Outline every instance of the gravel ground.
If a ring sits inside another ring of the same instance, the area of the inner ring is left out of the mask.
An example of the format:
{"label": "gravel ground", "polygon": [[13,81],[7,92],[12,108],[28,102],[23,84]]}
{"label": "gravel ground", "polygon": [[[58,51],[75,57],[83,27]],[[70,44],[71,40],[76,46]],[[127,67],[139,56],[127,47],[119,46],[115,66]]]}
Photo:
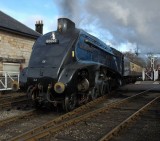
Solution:
{"label": "gravel ground", "polygon": [[[17,110],[13,110],[5,111],[7,110],[3,111],[0,111],[0,120],[1,120],[11,117],[23,114],[27,111]],[[27,112],[29,111],[28,109]]]}
{"label": "gravel ground", "polygon": [[[76,141],[95,141],[99,139],[105,132],[107,132],[115,126],[124,119],[124,115],[129,116],[127,115],[131,115],[125,110],[122,112],[123,111],[113,110],[112,111],[109,115],[107,113],[102,115],[101,116],[86,120],[85,122],[80,122],[79,124],[72,126],[65,130],[61,132],[52,138],[50,139],[53,141],[61,141],[65,140]],[[118,117],[116,116],[115,118],[115,115],[119,115]]]}
{"label": "gravel ground", "polygon": [[28,117],[21,119],[19,119],[19,120],[5,125],[0,128],[0,141],[7,141],[11,138],[28,131],[43,124],[44,123],[57,117],[61,114],[59,113],[55,113],[51,111],[38,111],[36,115],[34,116]]}

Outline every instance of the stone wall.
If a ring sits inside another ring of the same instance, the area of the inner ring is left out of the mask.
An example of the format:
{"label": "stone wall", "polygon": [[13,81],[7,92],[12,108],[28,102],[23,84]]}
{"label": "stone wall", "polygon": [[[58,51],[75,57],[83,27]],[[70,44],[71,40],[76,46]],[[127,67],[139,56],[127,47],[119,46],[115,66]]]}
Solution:
{"label": "stone wall", "polygon": [[21,62],[23,66],[24,67],[28,66],[28,64],[30,56],[32,49],[32,47],[35,41],[34,39],[29,38],[14,34],[2,31],[0,31],[0,59],[1,57],[0,64],[0,70],[2,70],[2,64],[4,61],[4,59],[6,63],[8,59],[9,64],[10,63],[15,63],[11,61],[14,60],[25,60]]}

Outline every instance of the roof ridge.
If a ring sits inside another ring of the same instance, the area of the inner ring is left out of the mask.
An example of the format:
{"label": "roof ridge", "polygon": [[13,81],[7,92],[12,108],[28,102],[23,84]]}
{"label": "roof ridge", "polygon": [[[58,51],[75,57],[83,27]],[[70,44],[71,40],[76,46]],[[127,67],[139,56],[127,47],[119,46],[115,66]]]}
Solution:
{"label": "roof ridge", "polygon": [[5,29],[6,28],[11,30],[9,31],[17,31],[18,34],[18,32],[23,33],[29,35],[33,36],[32,37],[34,36],[38,38],[38,37],[42,35],[36,31],[35,31],[19,21],[9,15],[5,13],[0,10],[0,19],[1,19],[0,23],[0,27],[4,27],[4,31]]}

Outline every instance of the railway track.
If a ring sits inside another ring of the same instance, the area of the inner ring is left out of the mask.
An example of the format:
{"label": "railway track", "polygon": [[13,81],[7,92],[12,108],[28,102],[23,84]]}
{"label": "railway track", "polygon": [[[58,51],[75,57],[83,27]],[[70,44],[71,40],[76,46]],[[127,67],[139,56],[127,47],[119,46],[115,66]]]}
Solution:
{"label": "railway track", "polygon": [[[135,120],[140,115],[142,115],[145,110],[146,110],[160,98],[158,93],[157,95],[151,98],[147,98],[148,96],[144,97],[140,97],[137,99],[133,99],[128,103],[123,104],[125,105],[120,105],[111,109],[112,110],[107,110],[107,112],[102,111],[97,114],[93,113],[87,113],[91,115],[83,115],[77,119],[75,119],[71,120],[60,128],[60,125],[58,128],[50,130],[49,132],[47,131],[42,134],[36,135],[36,136],[29,139],[30,140],[48,139],[51,140],[55,141],[64,140],[78,140],[89,141],[87,140],[98,141],[100,138],[100,141],[105,140],[109,140],[116,135]],[[77,124],[78,125],[70,126],[73,124]],[[64,130],[64,126],[66,128],[68,129]],[[59,133],[57,134],[60,130],[63,130]],[[105,132],[106,133],[108,134],[104,136]]]}
{"label": "railway track", "polygon": [[59,117],[59,113],[58,113],[51,111],[43,110],[39,111],[35,110],[24,113],[18,116],[11,117],[0,121],[0,140],[3,141],[8,141],[9,139],[10,138],[15,136],[32,129],[52,119]]}
{"label": "railway track", "polygon": [[[0,129],[0,131],[1,133],[1,129],[3,133],[2,134],[0,133],[0,139],[3,138],[4,140],[8,140],[10,135],[10,138],[12,136],[18,135],[20,133],[13,133],[14,131],[8,131],[11,133],[7,133],[8,135],[9,134],[7,137],[3,137],[2,138],[3,134],[6,134],[6,131],[7,131],[6,128],[11,128],[10,129],[12,130],[12,128],[16,128],[14,129],[18,132],[25,132],[30,129],[30,130],[34,128],[39,125],[40,125],[44,122],[50,121],[52,119],[56,119],[58,122],[58,119],[61,120],[67,119],[68,117],[68,115],[65,115],[63,117],[63,119],[59,118],[57,118],[61,116],[56,112],[57,113],[50,112],[52,113],[47,113],[46,110],[43,114],[42,111],[33,111],[34,112],[29,112],[23,115],[16,117],[16,116],[12,118],[13,117],[3,120],[4,121],[0,121],[0,125],[4,125],[6,124],[6,127],[5,126],[4,127]],[[106,100],[107,96],[104,96],[99,98],[94,101],[92,101],[85,106],[81,106],[80,108],[75,111],[79,112],[78,111],[80,112],[82,108],[83,110],[93,106],[98,103],[100,103],[105,100]],[[23,127],[23,125],[26,126],[27,124],[29,124],[27,125],[33,124],[32,127],[27,127],[27,129],[24,129],[24,131],[21,130]],[[69,115],[72,116],[70,115],[74,116],[74,114],[76,113],[72,112]],[[3,128],[4,128],[5,131],[3,131]],[[60,113],[60,114],[64,114],[64,113]],[[43,120],[41,123],[41,119]],[[40,112],[40,114],[38,113]],[[19,130],[21,131],[17,131]],[[10,124],[7,124],[8,123]],[[35,125],[34,124],[35,122]]]}
{"label": "railway track", "polygon": [[95,106],[95,107],[91,104],[89,103],[81,107],[80,107],[73,111],[61,116],[46,123],[39,127],[29,131],[16,137],[10,139],[13,141],[14,141],[21,140],[19,141],[26,140],[35,140],[44,139],[47,137],[52,138],[55,133],[56,135],[58,131],[59,132],[72,125],[85,121],[89,118],[93,118],[94,117],[102,114],[105,113],[110,110],[125,104],[132,100],[144,95],[151,90],[147,90],[147,91],[142,92],[130,97],[126,98],[125,99],[110,103],[104,106],[104,105],[100,108]]}
{"label": "railway track", "polygon": [[20,103],[24,103],[28,101],[29,101],[29,100],[26,95],[27,94],[21,93],[15,93],[11,94],[3,96],[0,97],[0,110],[11,108],[12,106],[17,104]]}
{"label": "railway track", "polygon": [[26,96],[26,94],[24,93],[9,93],[11,94],[0,95],[0,103],[5,101],[9,101],[15,98]]}
{"label": "railway track", "polygon": [[132,124],[126,128],[124,128],[122,132],[118,132],[120,133],[116,136],[113,136],[112,141],[146,141],[159,141],[160,135],[159,133],[160,129],[160,100],[158,100],[155,104],[150,107],[149,108],[147,111],[142,114],[141,115],[137,120],[133,122],[135,124]]}
{"label": "railway track", "polygon": [[147,110],[158,100],[160,99],[160,96],[158,96],[146,104],[141,108],[134,113],[119,124],[109,132],[100,139],[99,141],[108,141],[110,140],[117,135],[122,131],[122,129],[126,128],[128,126],[133,122]]}
{"label": "railway track", "polygon": [[13,138],[10,140],[26,140],[24,139],[29,137],[27,136],[32,136],[32,135],[44,130],[44,129],[49,127],[52,126],[57,125],[55,124],[62,122],[60,121],[67,120],[69,118],[74,117],[78,114],[82,113],[81,112],[93,107],[97,104],[101,102],[102,102],[107,99],[108,96],[103,96],[99,98],[86,104],[87,105],[84,105],[78,108],[73,111],[58,117],[53,120],[50,120],[52,121],[46,123],[41,126],[40,126],[37,128],[35,128],[23,134]]}

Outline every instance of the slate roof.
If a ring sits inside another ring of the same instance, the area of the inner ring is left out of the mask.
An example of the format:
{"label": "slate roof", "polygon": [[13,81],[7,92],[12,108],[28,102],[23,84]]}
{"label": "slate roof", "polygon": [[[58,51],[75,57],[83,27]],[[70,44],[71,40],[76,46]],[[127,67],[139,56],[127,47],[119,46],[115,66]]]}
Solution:
{"label": "slate roof", "polygon": [[29,37],[36,39],[40,36],[41,36],[41,34],[35,31],[23,24],[13,18],[6,14],[1,11],[0,12],[0,30],[8,31],[13,33]]}

